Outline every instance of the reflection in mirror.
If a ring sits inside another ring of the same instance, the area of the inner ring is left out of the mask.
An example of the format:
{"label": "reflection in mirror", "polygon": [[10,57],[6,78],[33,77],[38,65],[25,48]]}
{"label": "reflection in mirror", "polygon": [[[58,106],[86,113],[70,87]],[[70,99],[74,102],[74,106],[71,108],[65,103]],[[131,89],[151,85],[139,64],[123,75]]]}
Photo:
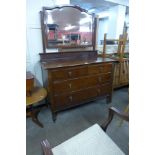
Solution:
{"label": "reflection in mirror", "polygon": [[85,12],[80,12],[82,11],[74,7],[63,7],[61,8],[57,7],[53,9],[45,9],[44,12],[44,24],[46,28],[45,30],[46,32],[46,39],[47,47],[49,48],[54,47],[73,46],[92,46],[93,42],[93,16]]}

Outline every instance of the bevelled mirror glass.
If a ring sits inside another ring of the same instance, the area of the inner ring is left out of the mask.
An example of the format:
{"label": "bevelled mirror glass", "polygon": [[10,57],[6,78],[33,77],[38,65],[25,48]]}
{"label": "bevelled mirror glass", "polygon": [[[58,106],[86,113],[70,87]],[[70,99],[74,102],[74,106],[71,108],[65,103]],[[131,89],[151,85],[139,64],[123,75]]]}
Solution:
{"label": "bevelled mirror glass", "polygon": [[87,12],[82,10],[82,9],[75,6],[64,6],[62,7],[49,8],[45,7],[43,9],[43,25],[45,37],[44,39],[46,47],[46,48],[69,47],[89,46],[93,46],[93,36],[94,34],[93,29],[93,25],[94,19],[92,15],[87,13]]}

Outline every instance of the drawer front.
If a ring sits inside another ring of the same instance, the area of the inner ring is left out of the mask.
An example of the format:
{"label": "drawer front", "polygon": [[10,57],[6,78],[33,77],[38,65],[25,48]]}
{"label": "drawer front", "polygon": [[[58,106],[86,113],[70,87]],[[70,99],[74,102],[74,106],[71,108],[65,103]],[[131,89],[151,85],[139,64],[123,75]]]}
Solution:
{"label": "drawer front", "polygon": [[80,67],[67,69],[66,71],[68,75],[68,78],[74,78],[82,76],[84,76],[88,75],[88,71],[87,66],[83,67]]}
{"label": "drawer front", "polygon": [[71,80],[71,85],[72,91],[80,90],[81,89],[85,89],[89,87],[96,86],[98,83],[98,77],[96,76],[89,76],[91,77],[86,77],[77,79]]}
{"label": "drawer front", "polygon": [[66,71],[62,69],[58,69],[60,70],[54,70],[50,71],[51,76],[53,81],[58,80],[64,80],[68,78],[68,75]]}
{"label": "drawer front", "polygon": [[76,92],[72,94],[73,98],[73,103],[76,104],[76,103],[85,101],[89,99],[94,98],[98,96],[98,93],[96,87],[93,87],[91,88],[79,91]]}
{"label": "drawer front", "polygon": [[100,74],[98,77],[99,84],[101,84],[109,82],[112,80],[112,73],[107,73],[103,74]]}
{"label": "drawer front", "polygon": [[54,94],[57,94],[70,92],[79,90],[89,88],[87,87],[91,87],[106,83],[110,81],[111,80],[111,76],[112,74],[110,73],[106,73],[108,74],[100,74],[96,76],[83,77],[81,78],[65,81],[57,82],[53,83],[53,90]]}
{"label": "drawer front", "polygon": [[98,87],[97,88],[98,95],[101,96],[108,95],[106,94],[112,93],[112,84],[111,83],[107,83],[107,84],[102,85]]}
{"label": "drawer front", "polygon": [[58,95],[54,95],[53,97],[54,103],[52,104],[52,108],[56,110],[60,110],[64,109],[68,107],[71,107],[80,103],[82,103],[89,100],[93,99],[99,96],[104,96],[110,94],[112,91],[112,84],[108,83],[109,84],[105,84],[100,86],[96,86],[91,88],[85,89],[78,91],[75,92],[62,94]]}
{"label": "drawer front", "polygon": [[92,88],[86,89],[79,91],[77,91],[72,93],[57,95],[54,96],[54,103],[53,106],[52,104],[53,108],[59,109],[63,109],[63,107],[70,107],[79,103],[85,101],[89,99],[94,98],[98,96],[98,92],[96,87]]}
{"label": "drawer front", "polygon": [[71,105],[72,103],[72,95],[68,94],[63,94],[59,95],[53,96],[54,103],[52,104],[52,108],[56,110],[56,109],[60,110],[59,109],[67,108],[66,107]]}
{"label": "drawer front", "polygon": [[87,75],[88,74],[88,70],[87,67],[76,67],[72,68],[64,69],[55,70],[51,71],[52,76],[52,80],[57,81],[61,80],[65,80],[74,78]]}
{"label": "drawer front", "polygon": [[103,73],[112,72],[112,63],[107,63],[109,64],[102,64],[92,65],[88,66],[88,74],[96,74]]}
{"label": "drawer front", "polygon": [[53,90],[54,94],[57,94],[70,92],[79,90],[84,89],[88,87],[96,86],[99,82],[99,80],[97,76],[92,76],[94,77],[85,77],[71,80],[58,82],[53,83]]}
{"label": "drawer front", "polygon": [[68,81],[63,81],[61,82],[53,83],[53,89],[52,89],[54,94],[57,94],[64,93],[72,91],[72,86],[70,82]]}

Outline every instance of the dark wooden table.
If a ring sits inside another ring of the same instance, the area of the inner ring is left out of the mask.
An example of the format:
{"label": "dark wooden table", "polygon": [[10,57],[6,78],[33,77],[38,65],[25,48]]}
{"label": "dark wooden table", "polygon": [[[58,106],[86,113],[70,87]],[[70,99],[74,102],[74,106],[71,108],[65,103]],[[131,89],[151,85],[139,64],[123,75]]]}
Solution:
{"label": "dark wooden table", "polygon": [[29,71],[26,75],[26,115],[27,117],[31,117],[33,122],[34,122],[41,127],[43,127],[43,125],[38,119],[38,115],[40,111],[40,107],[42,106],[38,105],[40,106],[36,106],[36,104],[45,99],[47,95],[47,92],[45,88],[42,88],[34,87],[34,77]]}

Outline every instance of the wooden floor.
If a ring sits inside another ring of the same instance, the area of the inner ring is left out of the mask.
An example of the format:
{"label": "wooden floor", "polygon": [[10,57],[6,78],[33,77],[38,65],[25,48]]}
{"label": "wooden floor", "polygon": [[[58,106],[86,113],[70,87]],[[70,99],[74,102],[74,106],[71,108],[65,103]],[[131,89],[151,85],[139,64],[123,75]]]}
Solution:
{"label": "wooden floor", "polygon": [[[120,88],[122,89],[118,89],[113,92],[113,100],[111,104],[106,104],[106,100],[98,100],[94,102],[92,102],[83,106],[62,112],[58,114],[56,123],[53,123],[50,110],[46,108],[45,108],[40,112],[39,117],[40,121],[44,124],[44,128],[41,128],[32,122],[30,118],[27,118],[26,130],[26,147],[27,155],[42,155],[42,152],[40,143],[42,140],[47,138],[53,147],[61,143],[75,135],[80,132],[86,129],[95,123],[99,123],[100,124],[104,121],[108,114],[108,107],[113,106],[121,110],[125,109],[128,103],[128,88]],[[113,140],[123,151],[126,155],[128,155],[129,147],[129,124],[125,121],[120,127],[120,121],[121,121],[118,117],[114,117],[114,119],[107,130],[107,133]]]}

